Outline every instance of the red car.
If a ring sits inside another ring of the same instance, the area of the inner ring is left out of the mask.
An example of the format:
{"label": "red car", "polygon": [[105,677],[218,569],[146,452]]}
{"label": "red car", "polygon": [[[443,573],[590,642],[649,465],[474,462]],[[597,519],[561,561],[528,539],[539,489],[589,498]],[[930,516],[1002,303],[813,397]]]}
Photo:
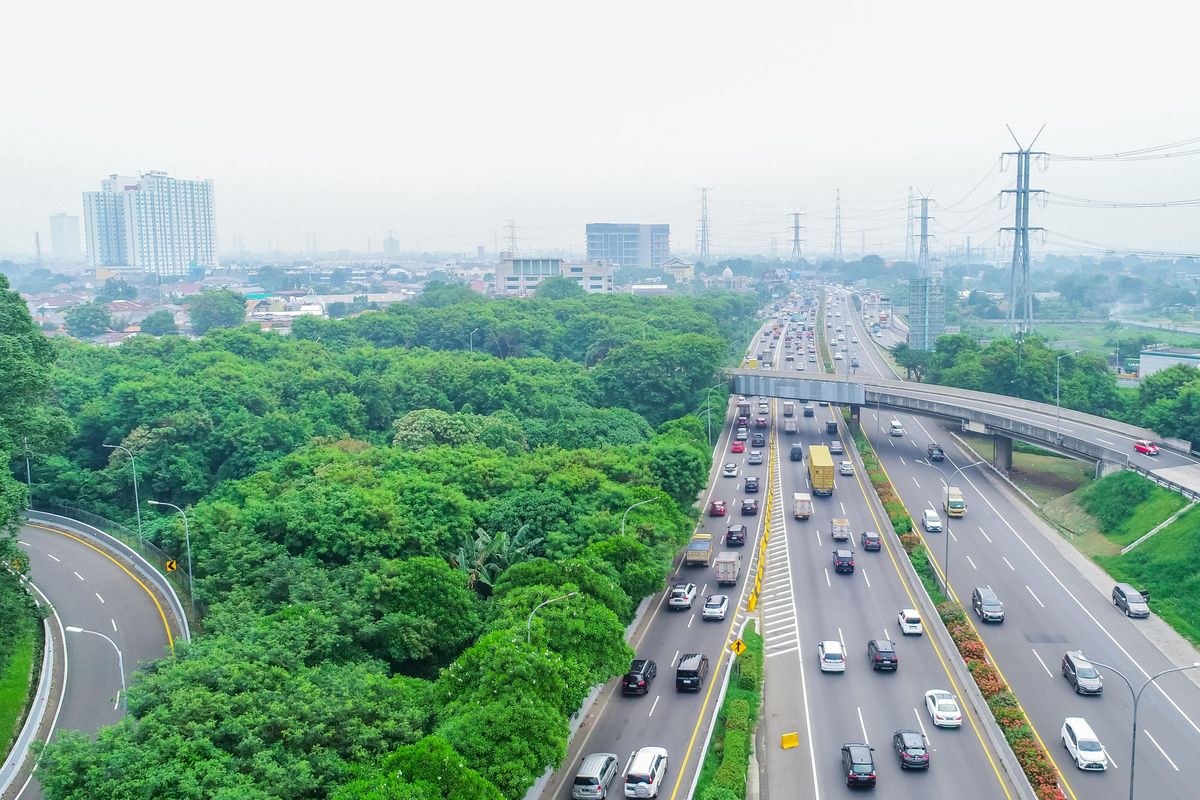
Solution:
{"label": "red car", "polygon": [[758,416],[755,421],[755,429],[764,429],[768,427],[768,421],[766,417]]}
{"label": "red car", "polygon": [[731,453],[745,453],[745,441],[734,441],[731,446]]}
{"label": "red car", "polygon": [[722,500],[714,500],[710,502],[709,516],[725,516],[727,512],[726,503]]}
{"label": "red car", "polygon": [[1157,445],[1149,440],[1141,439],[1135,441],[1133,447],[1136,452],[1148,455],[1158,455],[1159,449]]}

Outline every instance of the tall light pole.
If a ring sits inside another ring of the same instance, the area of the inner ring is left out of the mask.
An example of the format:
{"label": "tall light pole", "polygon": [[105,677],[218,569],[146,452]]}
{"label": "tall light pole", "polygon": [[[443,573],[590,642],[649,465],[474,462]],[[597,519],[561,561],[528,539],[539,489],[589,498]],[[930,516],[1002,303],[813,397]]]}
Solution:
{"label": "tall light pole", "polygon": [[629,512],[635,508],[641,505],[652,502],[661,498],[652,498],[635,503],[628,508],[627,508],[623,514],[621,524],[620,533],[622,537],[624,536],[625,524],[626,518]]}
{"label": "tall light pole", "polygon": [[706,430],[708,442],[710,449],[712,445],[711,426],[711,391],[719,387],[727,385],[725,380],[706,389],[706,401],[707,405],[706,418]]}
{"label": "tall light pole", "polygon": [[142,524],[140,514],[140,503],[138,493],[138,481],[135,456],[127,447],[120,445],[106,445],[102,446],[108,449],[114,449],[123,451],[130,457],[133,474],[133,482],[139,546],[139,552],[142,548],[143,544]]}
{"label": "tall light pole", "polygon": [[1081,348],[1070,352],[1059,355],[1056,359],[1056,443],[1061,443],[1060,416],[1061,407],[1060,406],[1060,367],[1062,359],[1082,352]]}
{"label": "tall light pole", "polygon": [[185,540],[188,563],[188,585],[190,602],[193,621],[195,618],[195,608],[192,557],[190,542],[190,536],[187,516],[183,509],[172,503],[152,500],[148,500],[148,503],[155,506],[163,506],[171,508],[175,510],[182,516],[185,529]]}
{"label": "tall light pole", "polygon": [[27,476],[27,504],[30,509],[32,509],[32,493],[31,474],[28,443],[28,438],[23,436],[24,448],[24,453]]}
{"label": "tall light pole", "polygon": [[551,603],[567,599],[578,594],[577,590],[570,593],[544,601],[535,606],[530,613],[527,619],[527,644],[531,644],[531,623],[534,616],[539,609]]}
{"label": "tall light pole", "polygon": [[[950,516],[947,510],[946,515],[946,529],[945,533],[943,577],[944,590],[947,598],[951,598],[951,591],[949,585],[949,562],[948,558],[949,548],[949,542],[951,538]],[[944,489],[944,493],[948,492],[949,480],[951,480],[966,469],[978,466],[987,462],[982,460],[971,463],[958,468],[947,478],[944,470],[925,459],[921,459],[916,462],[933,468],[940,474]]]}
{"label": "tall light pole", "polygon": [[1159,678],[1167,674],[1191,669],[1200,668],[1200,662],[1196,662],[1186,666],[1166,669],[1150,677],[1136,692],[1128,678],[1119,670],[1109,665],[1089,659],[1085,657],[1092,665],[1112,671],[1122,679],[1129,689],[1133,698],[1129,792],[1129,800],[1134,800],[1135,780],[1137,721],[1138,706],[1142,692]]}
{"label": "tall light pole", "polygon": [[473,355],[473,337],[479,330],[478,326],[471,331],[469,335],[469,345],[470,351]]}
{"label": "tall light pole", "polygon": [[65,631],[71,633],[84,633],[93,635],[102,638],[112,645],[117,654],[121,688],[121,695],[127,707],[126,681],[123,663],[123,654],[116,642],[105,634],[100,632],[86,629],[76,626],[66,626]]}

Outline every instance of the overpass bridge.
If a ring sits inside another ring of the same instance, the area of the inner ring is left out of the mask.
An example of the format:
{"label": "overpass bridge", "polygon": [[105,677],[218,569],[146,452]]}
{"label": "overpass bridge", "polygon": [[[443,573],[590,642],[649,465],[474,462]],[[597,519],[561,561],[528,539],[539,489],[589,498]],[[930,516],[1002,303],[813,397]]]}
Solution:
{"label": "overpass bridge", "polygon": [[[1006,472],[1012,470],[1012,445],[1013,439],[1096,464],[1097,477],[1122,469],[1133,469],[1160,484],[1195,500],[1200,498],[1200,462],[1191,456],[1191,443],[1157,437],[1152,431],[1094,415],[1022,399],[950,387],[881,378],[868,375],[806,374],[766,370],[736,369],[731,372],[736,393],[802,401],[817,400],[850,407],[850,429],[857,431],[862,406],[929,417],[960,425],[963,431],[993,435],[995,444],[992,464]],[[1161,449],[1157,458],[1134,453],[1132,441],[1143,438],[1158,441]]]}

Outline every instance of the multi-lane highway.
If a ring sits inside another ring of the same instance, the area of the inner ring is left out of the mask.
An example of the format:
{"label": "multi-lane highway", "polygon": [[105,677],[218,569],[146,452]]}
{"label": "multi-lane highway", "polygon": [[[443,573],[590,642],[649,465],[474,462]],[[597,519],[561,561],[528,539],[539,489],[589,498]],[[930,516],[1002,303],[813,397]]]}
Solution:
{"label": "multi-lane highway", "polygon": [[[82,536],[34,523],[22,527],[18,541],[30,556],[30,580],[50,602],[61,625],[55,636],[65,637],[64,668],[59,677],[65,684],[54,696],[49,715],[53,722],[53,731],[76,730],[91,733],[118,721],[124,712],[124,687],[141,663],[164,657],[181,635],[179,623],[145,583],[119,561]],[[30,763],[4,799],[33,800],[42,797],[39,785],[28,777]]]}
{"label": "multi-lane highway", "polygon": [[[1117,667],[1139,686],[1153,673],[1186,663],[1171,662],[1147,635],[1148,621],[1126,619],[1110,602],[1108,583],[1100,587],[1082,557],[1057,547],[1054,533],[980,467],[968,467],[950,482],[963,490],[968,510],[963,518],[951,520],[947,533],[921,533],[936,555],[939,570],[944,570],[948,545],[950,583],[955,595],[969,606],[973,587],[991,587],[1005,604],[1005,622],[986,625],[975,621],[995,663],[1015,691],[1062,774],[1064,790],[1075,800],[1127,797],[1132,703],[1129,691],[1116,675],[1107,673],[1102,697],[1077,696],[1061,675],[1061,658],[1067,650],[1081,649],[1088,657]],[[1166,675],[1143,695],[1139,710],[1136,781],[1140,796],[1160,798],[1195,798],[1200,779],[1200,689],[1183,674]],[[946,460],[939,465],[948,476],[975,461],[948,432],[919,417],[863,408],[862,425],[912,516],[919,518],[923,509],[934,508],[946,523],[942,502],[942,477],[925,461],[927,444],[936,441],[946,449]],[[1086,718],[1105,746],[1112,767],[1105,773],[1082,772],[1067,755],[1060,738],[1061,726],[1068,715]],[[893,377],[845,294],[835,294],[831,304],[860,341],[857,349],[864,372]],[[903,437],[891,437],[886,430],[894,418],[906,429]],[[1164,453],[1160,460],[1190,461],[1182,455]],[[1127,448],[1129,442],[1113,438],[1110,443]]]}

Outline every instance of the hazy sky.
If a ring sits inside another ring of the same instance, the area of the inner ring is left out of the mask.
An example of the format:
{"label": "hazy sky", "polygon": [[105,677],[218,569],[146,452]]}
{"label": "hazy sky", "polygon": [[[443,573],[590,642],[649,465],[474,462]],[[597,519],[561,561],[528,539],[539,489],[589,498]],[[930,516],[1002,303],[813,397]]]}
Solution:
{"label": "hazy sky", "polygon": [[[115,1],[106,3],[9,3],[2,17],[7,34],[0,57],[0,253],[31,253],[35,229],[47,244],[49,214],[81,211],[81,192],[97,188],[103,175],[154,170],[215,180],[219,248],[227,252],[235,235],[249,247],[301,248],[312,231],[323,248],[376,248],[391,228],[406,249],[465,250],[494,243],[507,219],[517,220],[520,249],[581,248],[587,221],[670,222],[674,251],[694,251],[700,186],[710,186],[713,250],[768,252],[772,235],[784,257],[790,252],[787,213],[805,211],[805,252],[831,249],[834,189],[842,189],[844,252],[857,255],[864,229],[869,250],[903,251],[905,198],[910,184],[933,194],[937,246],[998,241],[995,226],[1010,223],[1011,208],[985,202],[1014,178],[993,168],[1012,143],[1005,122],[1026,142],[1046,122],[1038,148],[1065,154],[1107,153],[1200,137],[1200,69],[1195,42],[1200,16],[1196,3],[965,2],[579,2],[283,3],[252,1],[181,4]],[[1200,253],[1200,209],[1067,209],[1052,205],[1032,212],[1033,222],[1051,229],[1043,251],[1074,239],[1130,247]],[[1056,162],[1034,173],[1033,185],[1077,197],[1130,202],[1200,198],[1200,156],[1130,163]]]}

